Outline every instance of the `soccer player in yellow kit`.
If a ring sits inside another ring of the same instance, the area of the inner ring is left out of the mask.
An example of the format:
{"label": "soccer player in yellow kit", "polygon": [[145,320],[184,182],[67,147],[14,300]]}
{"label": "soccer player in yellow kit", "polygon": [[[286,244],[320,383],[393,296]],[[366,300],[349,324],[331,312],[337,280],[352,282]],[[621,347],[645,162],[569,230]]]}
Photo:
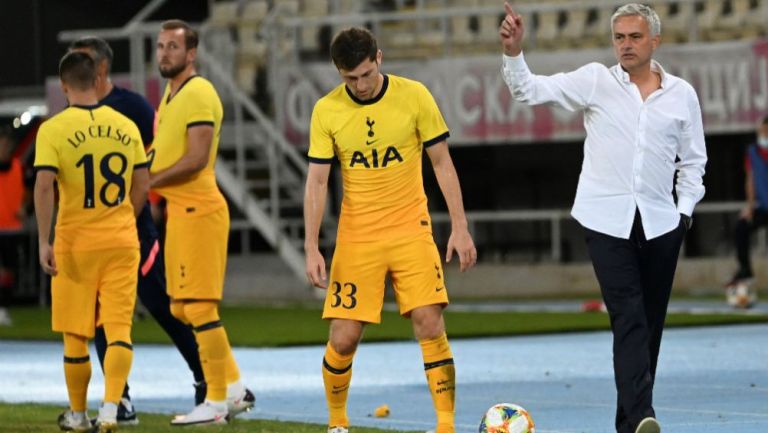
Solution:
{"label": "soccer player in yellow kit", "polygon": [[[92,373],[87,340],[93,337],[96,325],[104,327],[108,345],[104,360],[105,394],[96,423],[97,432],[114,432],[117,428],[117,409],[133,358],[130,332],[135,301],[139,259],[139,247],[135,218],[146,200],[149,179],[146,157],[138,128],[131,120],[107,106],[99,106],[96,90],[96,66],[89,54],[73,52],[62,57],[59,67],[62,88],[71,106],[42,124],[37,135],[35,160],[36,178],[34,196],[39,236],[40,263],[44,271],[52,276],[52,329],[63,333],[64,349],[64,370],[71,408],[60,415],[58,422],[61,430],[92,431],[86,411],[87,388]],[[53,217],[55,181],[58,182],[59,206],[54,245],[50,245],[51,225]]]}
{"label": "soccer player in yellow kit", "polygon": [[165,255],[167,290],[171,300],[171,311],[174,316],[193,327],[207,386],[206,399],[188,414],[176,417],[171,423],[175,425],[208,424],[224,424],[229,418],[254,406],[254,396],[240,382],[240,373],[219,315],[218,306],[222,298],[229,231],[229,214],[227,204],[216,183],[214,169],[223,115],[222,104],[215,89],[209,81],[197,75],[194,64],[197,52],[198,33],[182,20],[170,20],[163,23],[157,39],[156,55],[161,75],[168,80],[157,114],[158,126],[151,150],[150,187],[167,200],[167,219]]}
{"label": "soccer player in yellow kit", "polygon": [[[477,253],[467,227],[458,178],[447,148],[448,129],[432,96],[422,83],[380,72],[382,55],[372,34],[364,29],[352,28],[340,32],[331,43],[331,56],[343,82],[316,103],[311,119],[308,174],[304,202],[306,271],[311,284],[327,290],[323,318],[330,319],[330,333],[322,368],[329,414],[328,433],[347,433],[349,425],[346,406],[353,357],[366,323],[379,323],[387,273],[391,278],[401,315],[411,318],[415,335],[421,346],[425,370],[437,417],[437,433],[454,433],[455,371],[442,314],[448,302],[440,256],[433,240],[422,176],[422,149],[429,156],[451,216],[452,232],[448,242],[446,260],[450,261],[454,250],[458,253],[462,272],[476,264]],[[337,158],[343,174],[343,197],[335,251],[330,273],[330,280],[326,282],[325,261],[318,248],[318,236],[327,194],[327,185],[331,164]]]}

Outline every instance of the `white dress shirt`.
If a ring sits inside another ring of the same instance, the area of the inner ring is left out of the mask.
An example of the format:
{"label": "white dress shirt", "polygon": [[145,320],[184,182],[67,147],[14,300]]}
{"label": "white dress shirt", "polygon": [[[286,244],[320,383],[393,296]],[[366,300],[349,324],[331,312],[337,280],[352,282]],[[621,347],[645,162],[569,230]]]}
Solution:
{"label": "white dress shirt", "polygon": [[[598,63],[591,63],[571,72],[545,76],[531,74],[522,53],[517,57],[503,56],[503,77],[515,100],[534,105],[545,103],[555,104],[570,111],[583,110],[586,135],[582,168],[571,214],[584,227],[615,237],[629,239],[635,213],[639,209],[646,238],[652,239],[675,229],[680,221],[680,213],[691,216],[695,204],[705,195],[702,180],[707,160],[700,107],[695,91],[689,83],[664,71],[657,62],[652,61],[652,69],[661,75],[661,86],[643,101],[638,87],[630,81],[630,75],[617,65],[610,68]],[[676,207],[672,195],[675,170],[679,170],[676,187],[678,201]]]}

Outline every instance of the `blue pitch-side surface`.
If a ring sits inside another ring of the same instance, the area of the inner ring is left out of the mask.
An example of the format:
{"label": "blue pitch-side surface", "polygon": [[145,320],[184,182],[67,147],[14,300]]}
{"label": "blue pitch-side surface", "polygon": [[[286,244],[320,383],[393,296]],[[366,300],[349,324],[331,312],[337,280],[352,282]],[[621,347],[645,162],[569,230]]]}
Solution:
{"label": "blue pitch-side surface", "polygon": [[[527,408],[533,415],[539,433],[612,433],[615,398],[610,355],[611,338],[608,332],[576,334],[463,340],[452,341],[458,377],[457,426],[459,432],[475,432],[483,411],[496,402],[514,402]],[[665,433],[768,433],[768,325],[747,325],[666,330],[655,393],[655,408]],[[353,424],[421,431],[431,428],[434,417],[424,378],[418,345],[414,342],[363,344],[356,358],[348,413]],[[245,383],[255,391],[258,406],[246,417],[323,423],[326,417],[320,369],[323,346],[278,349],[235,349]],[[0,401],[13,402],[29,401],[62,403],[66,401],[60,343],[0,342]],[[169,346],[137,346],[131,379],[132,393],[138,410],[170,413],[190,410],[192,403],[192,379],[180,356]],[[103,391],[101,375],[96,372],[89,395],[94,409]],[[391,407],[391,417],[383,419],[369,417],[376,407],[385,403]]]}

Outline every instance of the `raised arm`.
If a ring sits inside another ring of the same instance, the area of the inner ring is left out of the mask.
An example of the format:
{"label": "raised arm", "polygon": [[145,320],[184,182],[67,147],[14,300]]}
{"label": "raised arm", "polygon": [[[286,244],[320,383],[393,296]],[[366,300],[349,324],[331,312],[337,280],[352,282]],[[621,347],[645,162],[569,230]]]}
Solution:
{"label": "raised arm", "polygon": [[446,262],[450,262],[454,249],[457,253],[460,261],[460,268],[462,272],[474,266],[477,260],[477,252],[471,236],[468,230],[460,186],[457,174],[448,150],[447,141],[442,141],[427,148],[427,153],[430,159],[439,185],[447,205],[450,215],[452,228],[447,247]]}
{"label": "raised arm", "polygon": [[504,6],[506,15],[500,26],[499,33],[505,55],[512,57],[518,56],[522,51],[522,41],[525,30],[524,23],[521,15],[516,13],[508,2],[504,2]]}
{"label": "raised arm", "polygon": [[329,176],[331,164],[310,163],[307,176],[304,201],[305,249],[306,274],[311,284],[317,288],[327,288],[327,281],[325,260],[319,250],[319,232],[326,203]]}
{"label": "raised arm", "polygon": [[600,69],[605,67],[595,63],[586,65],[574,71],[547,76],[533,74],[525,61],[522,51],[522,44],[525,28],[522,16],[514,12],[509,3],[505,2],[505,17],[499,29],[499,34],[504,53],[502,71],[503,78],[515,100],[530,105],[552,103],[573,112],[588,106],[597,84],[597,75]]}

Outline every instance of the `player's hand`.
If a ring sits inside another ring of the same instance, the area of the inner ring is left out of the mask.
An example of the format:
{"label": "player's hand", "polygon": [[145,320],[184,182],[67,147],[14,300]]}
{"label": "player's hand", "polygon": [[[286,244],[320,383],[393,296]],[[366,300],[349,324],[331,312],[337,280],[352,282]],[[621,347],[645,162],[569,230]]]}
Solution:
{"label": "player's hand", "polygon": [[452,232],[448,241],[446,257],[446,262],[450,262],[452,258],[453,252],[455,249],[460,261],[460,271],[463,272],[469,269],[475,265],[477,260],[477,252],[471,236],[466,229],[456,232]]}
{"label": "player's hand", "polygon": [[509,3],[505,1],[504,6],[506,15],[500,26],[499,31],[500,38],[505,54],[509,56],[516,56],[520,54],[522,50],[522,40],[525,28],[523,23],[522,16],[518,14],[514,11]]}
{"label": "player's hand", "polygon": [[44,272],[49,275],[56,276],[58,272],[52,246],[47,242],[39,245],[39,258],[40,264]]}
{"label": "player's hand", "polygon": [[754,212],[753,208],[751,206],[747,206],[741,210],[740,215],[740,219],[743,219],[747,221],[751,222],[753,218]]}
{"label": "player's hand", "polygon": [[324,289],[327,288],[327,280],[325,260],[319,250],[315,249],[315,250],[306,252],[306,274],[309,282],[315,287]]}

